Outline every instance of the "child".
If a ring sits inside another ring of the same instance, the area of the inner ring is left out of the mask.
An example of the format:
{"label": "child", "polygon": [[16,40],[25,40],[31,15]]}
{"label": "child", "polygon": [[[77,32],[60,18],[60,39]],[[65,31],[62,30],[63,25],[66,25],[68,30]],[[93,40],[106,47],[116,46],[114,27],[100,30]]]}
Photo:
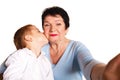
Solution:
{"label": "child", "polygon": [[54,80],[53,77],[53,75],[50,62],[47,59],[44,54],[44,52],[40,51],[41,47],[47,43],[48,43],[48,41],[44,35],[38,30],[38,28],[33,25],[29,24],[27,25],[26,25],[17,30],[14,36],[14,43],[17,49],[17,51],[13,52],[14,53],[10,55],[7,59],[5,63],[5,64],[7,67],[7,68],[4,73],[3,76],[3,80]]}

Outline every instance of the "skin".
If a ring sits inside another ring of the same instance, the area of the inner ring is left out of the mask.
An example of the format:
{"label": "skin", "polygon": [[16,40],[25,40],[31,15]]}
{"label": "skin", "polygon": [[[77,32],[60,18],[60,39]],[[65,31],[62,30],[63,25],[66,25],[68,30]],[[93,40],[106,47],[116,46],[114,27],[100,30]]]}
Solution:
{"label": "skin", "polygon": [[103,78],[103,80],[120,80],[120,52],[119,54],[109,61],[109,62],[104,71]]}
{"label": "skin", "polygon": [[103,64],[101,63],[102,64],[97,64],[97,65],[93,67],[91,75],[92,80],[120,80],[120,53],[117,55],[108,62],[108,64]]}
{"label": "skin", "polygon": [[0,80],[4,79],[3,78],[2,74],[3,75],[1,72],[0,76]]}

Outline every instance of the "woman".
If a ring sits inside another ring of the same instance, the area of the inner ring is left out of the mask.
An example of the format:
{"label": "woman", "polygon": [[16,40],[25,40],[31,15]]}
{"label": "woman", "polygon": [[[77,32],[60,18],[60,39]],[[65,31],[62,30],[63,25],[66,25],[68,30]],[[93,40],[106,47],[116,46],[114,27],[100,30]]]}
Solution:
{"label": "woman", "polygon": [[[108,67],[105,67],[106,65],[95,60],[92,56],[90,52],[86,47],[85,45],[78,41],[71,40],[66,38],[65,36],[67,33],[70,25],[69,24],[69,17],[66,11],[63,9],[59,7],[55,6],[52,7],[48,7],[50,8],[45,9],[42,15],[42,27],[44,31],[45,36],[46,36],[49,41],[49,44],[48,44],[43,47],[43,51],[44,49],[45,53],[47,53],[46,55],[50,61],[52,65],[53,72],[55,80],[82,80],[82,74],[84,75],[87,80],[120,80],[119,75],[119,73],[120,71],[116,69],[119,69],[120,59],[120,54],[116,57],[114,58],[116,59],[111,60],[107,66]],[[113,66],[114,66],[114,68],[110,67]]]}

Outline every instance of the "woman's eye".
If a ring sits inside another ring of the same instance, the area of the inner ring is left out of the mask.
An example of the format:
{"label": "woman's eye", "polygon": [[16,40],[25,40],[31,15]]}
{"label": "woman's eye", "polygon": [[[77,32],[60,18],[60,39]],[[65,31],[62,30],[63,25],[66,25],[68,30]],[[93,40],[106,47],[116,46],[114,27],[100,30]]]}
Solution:
{"label": "woman's eye", "polygon": [[48,24],[43,25],[46,27],[51,26]]}
{"label": "woman's eye", "polygon": [[62,24],[60,23],[55,24],[58,25],[58,26]]}

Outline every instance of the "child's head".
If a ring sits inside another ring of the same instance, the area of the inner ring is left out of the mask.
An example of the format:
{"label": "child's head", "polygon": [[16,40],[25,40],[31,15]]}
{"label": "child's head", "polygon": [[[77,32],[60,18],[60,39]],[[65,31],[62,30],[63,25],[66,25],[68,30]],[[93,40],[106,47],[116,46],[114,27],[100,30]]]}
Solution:
{"label": "child's head", "polygon": [[20,28],[15,32],[14,39],[14,43],[17,49],[21,49],[24,48],[29,45],[31,46],[31,44],[35,44],[33,45],[38,46],[36,45],[40,46],[41,45],[42,46],[48,42],[45,36],[41,33],[37,27],[31,24],[27,24],[29,25],[26,25]]}

